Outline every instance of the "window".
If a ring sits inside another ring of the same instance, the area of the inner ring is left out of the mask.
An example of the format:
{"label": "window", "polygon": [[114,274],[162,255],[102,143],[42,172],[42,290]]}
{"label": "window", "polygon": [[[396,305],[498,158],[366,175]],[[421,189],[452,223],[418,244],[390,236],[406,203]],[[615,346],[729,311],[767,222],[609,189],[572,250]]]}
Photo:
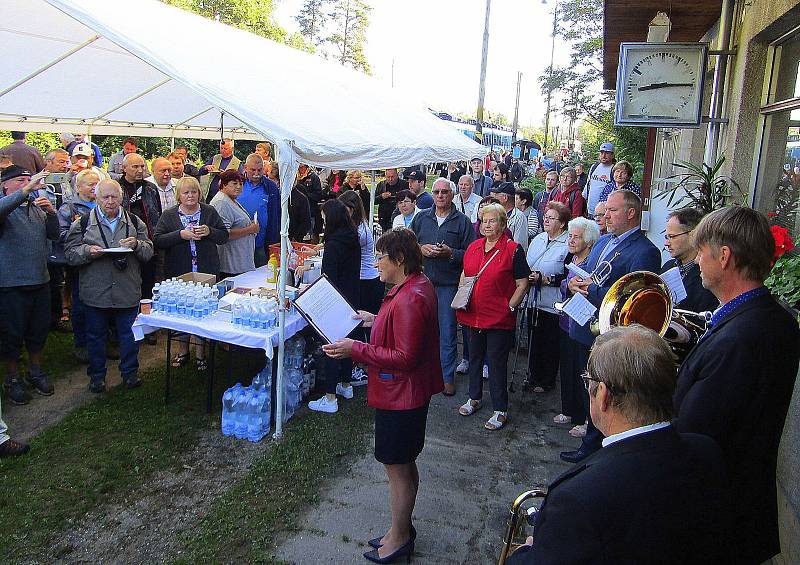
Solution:
{"label": "window", "polygon": [[800,216],[798,212],[798,203],[800,196],[800,27],[771,46],[769,66],[767,70],[764,99],[761,111],[763,118],[763,127],[757,177],[754,206],[766,214],[774,214],[773,222],[787,228],[795,242],[800,238]]}

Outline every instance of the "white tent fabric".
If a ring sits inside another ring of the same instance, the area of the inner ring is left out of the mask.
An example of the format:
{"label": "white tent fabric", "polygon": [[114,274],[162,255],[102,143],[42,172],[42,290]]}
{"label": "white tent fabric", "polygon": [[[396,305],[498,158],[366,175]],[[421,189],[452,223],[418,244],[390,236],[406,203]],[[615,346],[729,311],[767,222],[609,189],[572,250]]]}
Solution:
{"label": "white tent fabric", "polygon": [[[4,61],[0,82],[0,129],[198,138],[270,139],[278,150],[282,183],[281,243],[284,256],[287,248],[289,194],[300,162],[338,169],[373,169],[466,159],[484,155],[486,150],[425,110],[407,102],[394,91],[361,74],[269,40],[151,0],[1,0],[0,11],[0,60]],[[280,335],[276,437],[281,437],[283,402],[282,385],[283,335]],[[280,294],[283,299],[286,282],[285,260],[281,269]],[[269,76],[260,71],[264,60],[272,62]]]}

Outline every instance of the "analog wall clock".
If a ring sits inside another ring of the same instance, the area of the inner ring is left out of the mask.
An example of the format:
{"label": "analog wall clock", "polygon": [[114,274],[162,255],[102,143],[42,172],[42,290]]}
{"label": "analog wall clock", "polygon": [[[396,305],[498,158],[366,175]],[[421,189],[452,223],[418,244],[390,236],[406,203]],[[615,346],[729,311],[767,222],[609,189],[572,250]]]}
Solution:
{"label": "analog wall clock", "polygon": [[701,123],[704,79],[708,49],[708,43],[621,43],[617,80],[615,125],[637,125],[655,127],[699,127]]}

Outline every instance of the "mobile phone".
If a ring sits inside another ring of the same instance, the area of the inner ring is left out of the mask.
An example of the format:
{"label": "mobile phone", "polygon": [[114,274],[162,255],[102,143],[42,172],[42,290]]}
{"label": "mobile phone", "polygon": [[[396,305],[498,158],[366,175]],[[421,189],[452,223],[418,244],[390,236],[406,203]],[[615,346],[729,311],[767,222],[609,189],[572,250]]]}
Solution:
{"label": "mobile phone", "polygon": [[43,182],[46,184],[60,184],[66,181],[67,173],[51,173],[45,177]]}

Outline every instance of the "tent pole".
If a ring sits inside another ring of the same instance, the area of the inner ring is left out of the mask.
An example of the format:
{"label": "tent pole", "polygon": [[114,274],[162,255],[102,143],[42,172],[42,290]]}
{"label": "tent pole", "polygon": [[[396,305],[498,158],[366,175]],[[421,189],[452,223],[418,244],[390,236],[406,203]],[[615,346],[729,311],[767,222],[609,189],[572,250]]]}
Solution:
{"label": "tent pole", "polygon": [[68,51],[51,62],[37,69],[31,73],[0,92],[0,97],[1,97],[44,72],[57,64],[66,58],[97,40],[102,36],[99,35],[95,35]]}
{"label": "tent pole", "polygon": [[224,111],[220,111],[220,142],[221,144],[224,138]]}
{"label": "tent pole", "polygon": [[376,195],[376,181],[375,172],[374,168],[371,172],[371,181],[370,198],[369,221],[369,228],[371,233],[374,233],[374,210]]}

